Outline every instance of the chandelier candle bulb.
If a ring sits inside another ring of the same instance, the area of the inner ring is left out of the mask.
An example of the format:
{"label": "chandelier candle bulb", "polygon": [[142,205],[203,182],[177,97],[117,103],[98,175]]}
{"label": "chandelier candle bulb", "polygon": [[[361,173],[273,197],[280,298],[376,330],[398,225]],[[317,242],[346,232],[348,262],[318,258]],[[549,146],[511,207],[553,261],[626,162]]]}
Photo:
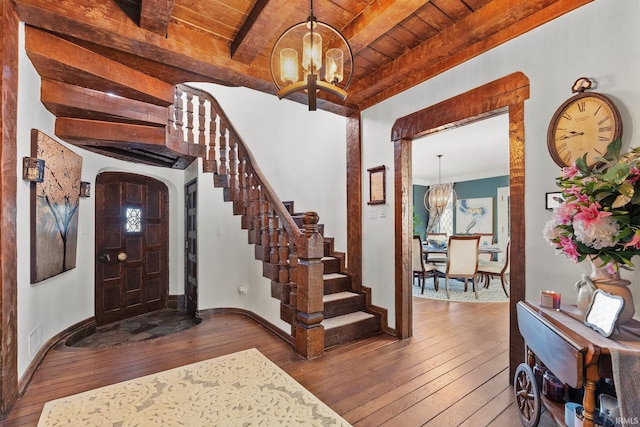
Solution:
{"label": "chandelier candle bulb", "polygon": [[288,84],[294,83],[299,80],[298,65],[298,54],[296,50],[289,48],[285,48],[280,52],[281,68],[281,74],[280,78],[283,83]]}
{"label": "chandelier candle bulb", "polygon": [[303,38],[303,59],[302,66],[307,73],[315,74],[322,65],[322,37],[317,33],[308,32]]}
{"label": "chandelier candle bulb", "polygon": [[561,302],[561,293],[555,291],[545,290],[540,292],[540,306],[542,307],[551,308],[558,311],[560,310]]}
{"label": "chandelier candle bulb", "polygon": [[336,84],[342,81],[343,77],[343,54],[342,50],[333,48],[327,51],[326,58],[325,67],[326,65],[325,80],[330,83]]}

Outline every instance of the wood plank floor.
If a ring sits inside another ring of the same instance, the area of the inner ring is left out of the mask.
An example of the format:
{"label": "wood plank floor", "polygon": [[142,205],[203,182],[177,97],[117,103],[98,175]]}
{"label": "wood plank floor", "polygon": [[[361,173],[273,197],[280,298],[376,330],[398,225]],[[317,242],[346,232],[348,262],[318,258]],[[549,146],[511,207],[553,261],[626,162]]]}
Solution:
{"label": "wood plank floor", "polygon": [[59,346],[50,351],[36,373],[26,392],[0,426],[35,426],[45,401],[249,348],[255,347],[355,426],[486,426],[497,427],[520,426],[517,410],[513,404],[511,381],[508,372],[508,303],[451,303],[414,298],[414,337],[402,341],[383,335],[329,350],[324,357],[309,362],[296,355],[289,345],[247,317],[236,315],[216,315],[205,318],[202,323],[185,331],[149,341],[104,349],[71,348]]}

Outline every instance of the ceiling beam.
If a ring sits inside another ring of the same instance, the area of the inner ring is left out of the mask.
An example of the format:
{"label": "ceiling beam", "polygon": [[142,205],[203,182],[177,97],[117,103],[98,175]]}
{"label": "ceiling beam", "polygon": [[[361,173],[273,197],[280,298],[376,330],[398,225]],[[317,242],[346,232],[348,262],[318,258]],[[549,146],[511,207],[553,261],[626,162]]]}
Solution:
{"label": "ceiling beam", "polygon": [[361,110],[410,88],[489,50],[521,35],[540,25],[594,0],[496,0],[448,28],[406,54],[387,64],[379,70],[352,83],[350,90],[351,102],[355,103]]}
{"label": "ceiling beam", "polygon": [[[208,82],[225,82],[231,86],[242,86],[275,95],[276,89],[270,77],[268,60],[248,65],[230,58],[228,44],[218,38],[196,30],[170,22],[167,37],[162,37],[143,30],[133,23],[115,3],[96,0],[85,0],[84,8],[78,8],[76,2],[69,0],[61,0],[54,2],[47,0],[15,0],[16,9],[21,20],[30,25],[91,42],[96,44],[125,52],[153,61],[184,69],[202,76]],[[318,101],[318,106],[324,110],[345,116],[354,113],[354,105],[328,99]],[[153,69],[143,71],[153,73]]]}
{"label": "ceiling beam", "polygon": [[152,32],[161,36],[165,36],[167,33],[169,23],[174,4],[174,0],[142,0],[140,16],[140,27],[144,29]]}
{"label": "ceiling beam", "polygon": [[84,8],[78,8],[76,2],[68,0],[52,2],[45,0],[16,0],[16,7],[21,20],[30,25],[91,42],[103,46],[130,53],[137,56],[188,70],[216,81],[227,81],[231,85],[245,86],[264,91],[276,92],[270,82],[268,70],[243,64],[230,58],[227,43],[220,39],[192,29],[170,23],[168,37],[161,37],[139,28],[116,6],[115,2],[106,2],[98,0],[86,0]]}
{"label": "ceiling beam", "polygon": [[257,0],[257,1],[244,23],[231,43],[231,57],[235,60],[248,64],[252,62],[264,48],[268,42],[278,36],[279,27],[273,22],[287,22],[287,18],[296,9],[290,7],[290,0]]}
{"label": "ceiling beam", "polygon": [[48,79],[86,87],[106,93],[166,107],[172,104],[174,99],[174,89],[172,85],[139,71],[116,62],[41,30],[28,26],[25,29],[25,47],[27,54],[43,79]]}
{"label": "ceiling beam", "polygon": [[111,95],[84,87],[43,79],[41,83],[41,101],[50,112],[58,117],[69,117],[94,120],[118,122],[159,127],[166,127],[168,120],[168,108],[131,99]]}
{"label": "ceiling beam", "polygon": [[341,31],[344,37],[348,40],[352,50],[355,55],[373,42],[396,26],[399,21],[400,23],[426,4],[424,0],[377,0],[370,5],[348,25]]}

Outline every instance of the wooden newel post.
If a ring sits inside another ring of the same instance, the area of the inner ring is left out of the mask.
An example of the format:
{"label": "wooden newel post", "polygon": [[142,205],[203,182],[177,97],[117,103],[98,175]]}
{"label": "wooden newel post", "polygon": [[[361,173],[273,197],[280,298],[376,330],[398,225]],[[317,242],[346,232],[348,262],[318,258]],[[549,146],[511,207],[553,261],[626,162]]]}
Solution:
{"label": "wooden newel post", "polygon": [[298,245],[297,285],[296,318],[296,349],[298,353],[310,359],[324,355],[324,328],[321,324],[323,317],[323,297],[324,291],[323,272],[324,268],[321,259],[324,253],[322,236],[318,231],[318,222],[319,218],[316,212],[305,212],[302,217],[304,232]]}

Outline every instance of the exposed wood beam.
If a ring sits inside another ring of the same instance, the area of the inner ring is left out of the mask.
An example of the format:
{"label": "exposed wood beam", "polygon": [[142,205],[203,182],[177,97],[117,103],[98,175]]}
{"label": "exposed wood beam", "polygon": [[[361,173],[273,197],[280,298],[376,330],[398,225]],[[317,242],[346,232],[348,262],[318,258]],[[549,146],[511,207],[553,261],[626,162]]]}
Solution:
{"label": "exposed wood beam", "polygon": [[42,80],[41,87],[41,101],[50,112],[58,117],[67,117],[80,118],[103,121],[109,121],[160,127],[166,127],[168,120],[168,108],[130,99],[110,95],[86,88],[50,80]]}
{"label": "exposed wood beam", "polygon": [[165,36],[167,32],[172,10],[174,4],[174,0],[142,0],[140,16],[140,27],[144,29],[152,32],[161,36]]}
{"label": "exposed wood beam", "polygon": [[350,90],[351,101],[363,109],[403,91],[512,39],[546,22],[571,11],[594,0],[524,0],[516,2],[512,0],[496,0],[460,21],[411,51],[388,64],[380,70],[352,83]]}
{"label": "exposed wood beam", "polygon": [[109,146],[127,148],[143,148],[164,147],[166,142],[166,130],[163,128],[107,122],[99,122],[91,120],[68,118],[57,118],[55,125],[55,134],[60,138],[75,145]]}
{"label": "exposed wood beam", "polygon": [[[242,86],[274,95],[276,90],[271,80],[267,60],[263,63],[247,65],[230,59],[228,46],[224,41],[193,29],[170,23],[167,37],[161,37],[140,29],[113,3],[96,0],[86,0],[84,8],[78,8],[74,2],[68,1],[51,2],[47,0],[14,0],[21,20],[33,26],[59,32],[100,45],[199,74],[211,82],[225,81],[230,85]],[[353,114],[354,109],[338,101],[318,99],[318,106],[324,110],[343,115]]]}
{"label": "exposed wood beam", "polygon": [[347,26],[341,31],[344,37],[348,40],[352,50],[355,55],[394,27],[419,9],[424,6],[425,0],[377,0],[370,5]]}
{"label": "exposed wood beam", "polygon": [[173,86],[136,70],[120,64],[51,34],[31,27],[25,27],[25,43],[27,54],[42,77],[71,84],[84,86],[107,93],[112,93],[123,97],[165,106],[172,104],[174,91]]}
{"label": "exposed wood beam", "polygon": [[249,66],[230,59],[227,44],[222,40],[183,26],[169,24],[170,29],[167,37],[161,37],[142,30],[129,20],[113,2],[104,2],[97,0],[87,0],[84,8],[79,8],[71,1],[50,2],[46,0],[16,0],[16,6],[21,19],[28,24],[55,32],[59,32],[103,46],[130,53],[137,56],[188,70],[217,81],[224,81],[265,91],[271,88],[267,69],[260,75],[261,68]]}
{"label": "exposed wood beam", "polygon": [[240,30],[231,44],[231,57],[235,60],[248,64],[250,64],[264,48],[268,41],[274,39],[278,36],[277,31],[280,29],[273,22],[278,22],[287,21],[287,17],[296,9],[290,7],[290,0],[257,0],[257,1]]}

